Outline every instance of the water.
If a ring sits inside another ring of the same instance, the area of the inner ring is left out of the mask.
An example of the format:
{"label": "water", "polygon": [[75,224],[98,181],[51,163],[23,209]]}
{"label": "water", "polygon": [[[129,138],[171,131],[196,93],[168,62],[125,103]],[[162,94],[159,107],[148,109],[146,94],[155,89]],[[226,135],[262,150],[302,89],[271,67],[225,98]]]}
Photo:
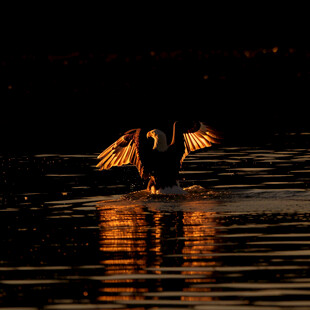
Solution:
{"label": "water", "polygon": [[140,183],[138,174],[133,167],[116,168],[106,172],[97,172],[96,167],[96,154],[46,154],[1,156],[0,261],[0,307],[11,309],[191,309],[199,310],[208,309],[309,309],[310,305],[310,175],[310,147],[286,146],[275,149],[271,147],[222,147],[190,156],[184,165],[182,173],[182,186],[191,188],[187,197],[153,197],[142,192],[121,196],[127,193],[141,190],[147,185]]}

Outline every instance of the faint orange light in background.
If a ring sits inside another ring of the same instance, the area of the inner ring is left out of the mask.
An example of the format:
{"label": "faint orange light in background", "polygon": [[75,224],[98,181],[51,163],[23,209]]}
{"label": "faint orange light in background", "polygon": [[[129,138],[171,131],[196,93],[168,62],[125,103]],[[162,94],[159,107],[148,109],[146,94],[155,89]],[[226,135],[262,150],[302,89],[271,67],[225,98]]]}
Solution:
{"label": "faint orange light in background", "polygon": [[248,59],[249,57],[250,59],[251,55],[250,51],[246,50],[245,49],[244,54]]}
{"label": "faint orange light in background", "polygon": [[273,53],[277,53],[278,51],[278,47],[275,47],[272,49]]}

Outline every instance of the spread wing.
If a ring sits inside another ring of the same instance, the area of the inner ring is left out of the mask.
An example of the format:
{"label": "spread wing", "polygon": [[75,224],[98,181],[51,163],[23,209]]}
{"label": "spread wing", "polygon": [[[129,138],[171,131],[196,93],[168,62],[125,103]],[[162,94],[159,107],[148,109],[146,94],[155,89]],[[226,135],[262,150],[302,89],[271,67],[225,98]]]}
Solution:
{"label": "spread wing", "polygon": [[121,166],[129,164],[132,164],[136,166],[138,170],[141,177],[145,179],[149,177],[149,174],[146,168],[148,160],[147,159],[147,152],[148,146],[146,140],[146,133],[143,137],[143,129],[134,129],[127,132],[113,144],[101,153],[98,157],[100,160],[96,167],[100,168],[100,170],[107,170],[114,166]]}
{"label": "spread wing", "polygon": [[217,144],[220,143],[219,139],[221,139],[220,134],[215,130],[205,124],[204,122],[195,121],[187,124],[183,128],[183,133],[185,149],[181,162],[182,163],[186,156],[191,152],[208,147],[210,147],[213,143]]}

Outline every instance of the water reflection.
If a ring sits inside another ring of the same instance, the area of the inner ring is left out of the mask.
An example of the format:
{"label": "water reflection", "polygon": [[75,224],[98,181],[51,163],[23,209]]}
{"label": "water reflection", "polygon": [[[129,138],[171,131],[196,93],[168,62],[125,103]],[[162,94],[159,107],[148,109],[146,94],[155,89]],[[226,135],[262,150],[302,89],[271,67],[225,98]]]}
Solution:
{"label": "water reflection", "polygon": [[182,186],[204,185],[208,190],[199,194],[195,192],[185,199],[178,201],[171,199],[141,199],[136,195],[128,200],[119,200],[119,195],[143,188],[135,184],[135,170],[130,167],[100,173],[95,169],[96,155],[73,155],[43,154],[32,157],[0,158],[3,171],[0,188],[2,192],[0,216],[0,307],[14,307],[40,309],[154,309],[179,307],[183,309],[286,309],[310,309],[310,248],[309,233],[310,204],[309,178],[310,156],[309,149],[303,147],[291,149],[284,146],[281,150],[244,147],[220,148],[207,153],[195,154],[184,164]]}
{"label": "water reflection", "polygon": [[[100,206],[100,249],[104,255],[101,263],[106,267],[106,276],[100,279],[105,287],[100,290],[103,294],[99,297],[99,301],[141,300],[150,299],[154,301],[158,299],[151,296],[151,292],[162,292],[175,288],[181,289],[192,283],[198,283],[206,277],[211,275],[210,271],[191,270],[191,266],[198,267],[213,266],[213,262],[193,262],[185,258],[170,259],[174,255],[210,253],[214,248],[214,221],[211,212],[183,212],[173,211],[173,206],[170,206],[170,212],[166,212],[169,204],[164,211],[139,205],[107,206]],[[176,272],[162,268],[163,265],[168,266],[181,266],[180,272]],[[182,296],[181,300],[189,300],[188,297]]]}
{"label": "water reflection", "polygon": [[[310,278],[309,258],[310,250],[308,239],[309,234],[305,232],[309,229],[310,223],[304,214],[258,214],[221,213],[210,211],[207,203],[198,207],[196,203],[182,202],[177,206],[170,203],[155,204],[119,204],[115,205],[111,202],[99,204],[100,216],[100,247],[105,274],[91,279],[101,281],[97,302],[113,302],[120,305],[135,306],[184,306],[211,305],[216,309],[247,306],[266,300],[275,301],[291,297],[300,298],[309,305],[310,281],[304,278]],[[305,279],[301,284],[298,280]],[[292,238],[296,242],[289,242]]]}

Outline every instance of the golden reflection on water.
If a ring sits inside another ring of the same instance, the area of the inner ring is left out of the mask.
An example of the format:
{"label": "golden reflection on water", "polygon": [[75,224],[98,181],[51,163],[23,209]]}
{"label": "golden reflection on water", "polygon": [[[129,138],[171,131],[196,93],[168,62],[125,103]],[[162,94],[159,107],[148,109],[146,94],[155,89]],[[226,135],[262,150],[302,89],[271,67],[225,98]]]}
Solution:
{"label": "golden reflection on water", "polygon": [[150,251],[158,254],[161,250],[160,240],[161,230],[160,224],[161,214],[159,213],[152,214],[152,218],[151,222],[146,218],[148,214],[143,209],[143,207],[139,206],[138,207],[130,208],[101,209],[100,216],[100,251],[109,253],[113,252],[127,254],[131,257],[134,257],[128,260],[133,264],[138,262],[135,257],[140,256],[147,255]]}
{"label": "golden reflection on water", "polygon": [[[194,267],[211,267],[215,265],[215,261],[202,260],[194,254],[205,254],[212,253],[215,249],[215,242],[214,237],[216,232],[214,228],[215,227],[214,218],[215,212],[191,212],[193,213],[186,212],[183,219],[184,229],[184,235],[186,239],[182,253],[185,254],[184,258],[184,262],[182,266],[184,269],[183,274],[192,275],[201,275],[201,278],[193,279],[195,278],[187,279],[186,282],[197,283],[205,282],[206,278],[212,279],[212,272],[200,270],[185,270]],[[189,297],[183,297],[182,300],[197,300],[197,298]],[[197,289],[190,287],[190,291],[197,291]],[[188,291],[189,288],[184,288],[184,291]],[[198,300],[207,300],[204,298],[201,298]],[[210,301],[210,297],[206,298]]]}
{"label": "golden reflection on water", "polygon": [[[98,300],[102,302],[107,301],[142,300],[146,298],[147,293],[174,290],[174,288],[162,282],[167,281],[166,272],[171,276],[172,272],[162,269],[167,267],[164,262],[165,255],[176,254],[181,256],[180,261],[172,261],[170,267],[178,267],[179,271],[172,273],[183,276],[181,280],[187,283],[215,282],[209,269],[205,271],[200,267],[211,267],[216,263],[208,258],[200,259],[198,254],[204,254],[213,253],[216,249],[214,237],[216,232],[215,227],[214,212],[202,212],[198,210],[190,212],[180,212],[172,210],[168,212],[154,208],[148,208],[139,205],[125,206],[104,205],[99,207],[100,213],[100,251],[104,254],[101,264],[105,266],[106,275],[132,274],[141,275],[141,278],[130,279],[103,279]],[[180,301],[210,301],[213,297],[205,297],[179,296]],[[161,277],[150,285],[145,275],[152,273]],[[178,289],[184,292],[192,292],[201,291],[201,289],[183,286]],[[153,296],[153,302],[158,297]],[[199,267],[197,271],[192,267]]]}

